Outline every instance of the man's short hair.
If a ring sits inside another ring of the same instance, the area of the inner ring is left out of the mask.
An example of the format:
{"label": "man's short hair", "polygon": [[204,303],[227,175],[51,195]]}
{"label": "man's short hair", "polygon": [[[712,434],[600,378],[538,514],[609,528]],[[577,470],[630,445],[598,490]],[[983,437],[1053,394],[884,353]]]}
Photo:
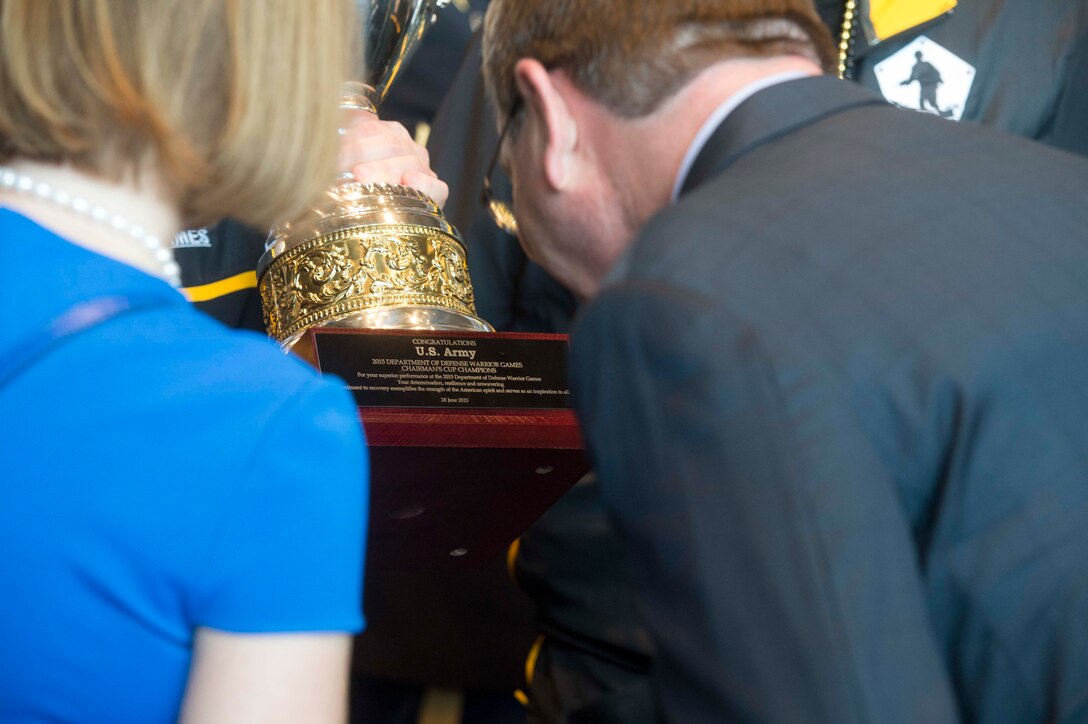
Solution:
{"label": "man's short hair", "polygon": [[116,182],[150,167],[159,172],[188,224],[202,224],[229,214],[261,227],[303,210],[334,177],[338,145],[337,87],[350,76],[354,22],[352,3],[339,0],[0,0],[0,164],[18,158],[65,165]]}
{"label": "man's short hair", "polygon": [[799,55],[810,59],[829,71],[838,61],[829,33],[809,0],[492,0],[487,15],[484,38],[484,72],[498,117],[508,113],[516,97],[513,69],[519,58],[534,58],[550,69],[563,69],[580,89],[622,117],[637,118],[653,112],[702,70],[725,59]]}

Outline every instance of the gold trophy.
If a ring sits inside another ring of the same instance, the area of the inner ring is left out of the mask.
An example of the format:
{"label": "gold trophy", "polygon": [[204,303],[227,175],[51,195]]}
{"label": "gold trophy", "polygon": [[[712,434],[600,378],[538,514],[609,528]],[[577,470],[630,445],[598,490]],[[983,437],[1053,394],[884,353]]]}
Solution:
{"label": "gold trophy", "polygon": [[[266,326],[270,335],[289,351],[314,327],[331,327],[492,332],[492,326],[477,316],[462,238],[429,196],[399,185],[358,184],[348,173],[302,216],[273,228],[257,268]],[[359,0],[359,37],[365,45],[364,82],[347,83],[340,108],[375,111],[433,19],[441,0]]]}
{"label": "gold trophy", "polygon": [[[567,341],[564,335],[499,333],[477,316],[462,239],[430,197],[403,186],[362,184],[347,176],[326,191],[318,203],[299,218],[273,228],[257,270],[267,330],[285,348],[312,362],[324,374],[340,379],[353,394],[367,438],[370,472],[368,570],[475,566],[497,555],[588,469],[579,429],[570,406],[566,372]],[[360,29],[357,35],[365,44],[365,81],[349,83],[340,101],[343,109],[375,110],[434,17],[439,0],[358,0]]]}

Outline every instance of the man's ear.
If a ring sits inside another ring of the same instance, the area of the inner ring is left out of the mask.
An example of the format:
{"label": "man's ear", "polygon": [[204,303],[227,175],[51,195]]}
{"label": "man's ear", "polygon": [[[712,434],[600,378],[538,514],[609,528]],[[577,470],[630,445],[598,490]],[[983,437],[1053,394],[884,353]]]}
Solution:
{"label": "man's ear", "polygon": [[577,124],[562,90],[539,61],[524,57],[516,63],[514,70],[515,80],[519,92],[524,101],[526,117],[523,132],[531,128],[541,135],[535,141],[542,144],[545,177],[548,184],[556,191],[563,190],[570,184],[573,158],[578,139]]}

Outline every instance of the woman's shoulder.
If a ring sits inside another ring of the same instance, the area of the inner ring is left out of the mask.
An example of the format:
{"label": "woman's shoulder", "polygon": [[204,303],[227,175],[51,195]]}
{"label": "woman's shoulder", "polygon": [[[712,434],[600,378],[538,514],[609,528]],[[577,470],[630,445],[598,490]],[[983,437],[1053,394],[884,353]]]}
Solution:
{"label": "woman's shoulder", "polygon": [[256,332],[229,328],[195,308],[185,305],[164,308],[159,315],[149,314],[143,319],[132,320],[136,337],[133,343],[149,357],[158,358],[179,373],[203,373],[201,378],[205,384],[215,381],[235,389],[261,391],[286,391],[311,384],[322,379],[318,372],[299,357],[285,352],[265,335]]}
{"label": "woman's shoulder", "polygon": [[128,377],[130,390],[151,391],[171,408],[180,425],[183,420],[223,431],[241,446],[261,444],[270,426],[298,428],[298,435],[310,434],[301,428],[321,428],[327,433],[335,432],[344,445],[362,434],[355,407],[342,381],[324,377],[296,356],[287,354],[266,337],[257,333],[229,329],[191,307],[176,305],[133,317],[124,324],[102,331],[99,345],[117,359],[116,375]]}

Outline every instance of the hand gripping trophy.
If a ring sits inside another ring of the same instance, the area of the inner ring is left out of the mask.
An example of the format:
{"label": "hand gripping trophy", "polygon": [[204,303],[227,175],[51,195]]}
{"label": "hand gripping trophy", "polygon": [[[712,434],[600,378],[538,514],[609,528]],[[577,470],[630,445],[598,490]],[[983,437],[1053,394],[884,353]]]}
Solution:
{"label": "hand gripping trophy", "polygon": [[[464,244],[459,234],[428,196],[403,186],[357,183],[348,174],[326,192],[321,201],[302,216],[273,228],[257,270],[266,326],[271,336],[289,351],[312,326],[450,331],[493,331],[492,327],[476,315]],[[340,107],[374,112],[431,23],[440,0],[359,0],[360,39],[365,43],[365,81],[346,84]]]}

